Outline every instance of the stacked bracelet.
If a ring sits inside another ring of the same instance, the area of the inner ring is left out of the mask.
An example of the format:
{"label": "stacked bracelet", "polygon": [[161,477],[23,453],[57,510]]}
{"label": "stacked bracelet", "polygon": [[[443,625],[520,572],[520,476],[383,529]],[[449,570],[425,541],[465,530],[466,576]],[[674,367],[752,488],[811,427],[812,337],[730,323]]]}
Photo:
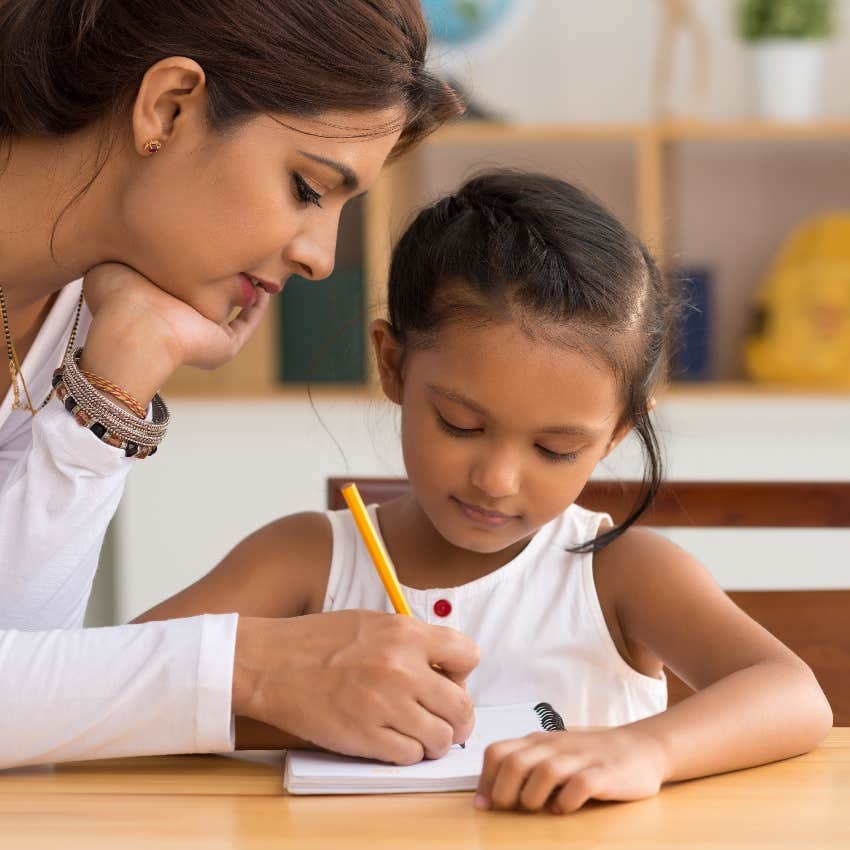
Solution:
{"label": "stacked bracelet", "polygon": [[125,404],[135,416],[141,419],[146,419],[146,407],[137,399],[131,394],[106,379],[80,368],[81,375],[87,380],[90,385],[99,390],[107,393]]}
{"label": "stacked bracelet", "polygon": [[57,397],[69,413],[73,415],[79,424],[89,429],[100,439],[107,444],[123,450],[126,456],[141,459],[155,453],[165,434],[170,417],[165,401],[157,393],[152,400],[153,421],[149,422],[128,412],[97,391],[80,371],[79,364],[82,349],[78,348],[67,357],[62,367],[55,371],[52,382]]}

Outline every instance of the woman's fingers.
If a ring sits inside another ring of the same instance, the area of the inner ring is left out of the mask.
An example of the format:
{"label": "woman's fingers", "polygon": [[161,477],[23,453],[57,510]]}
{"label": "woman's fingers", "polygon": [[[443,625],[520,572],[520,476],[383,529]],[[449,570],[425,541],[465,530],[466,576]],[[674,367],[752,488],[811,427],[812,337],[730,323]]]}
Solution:
{"label": "woman's fingers", "polygon": [[233,335],[233,348],[231,356],[235,356],[246,344],[264,317],[269,305],[271,296],[265,291],[257,288],[257,298],[255,304],[242,310],[229,324],[229,328]]}
{"label": "woman's fingers", "polygon": [[393,764],[408,765],[420,762],[425,755],[423,746],[418,739],[404,734],[393,728],[386,727],[377,731],[369,743],[369,747],[372,758]]}
{"label": "woman's fingers", "polygon": [[448,739],[438,741],[436,747],[431,746],[426,754],[428,758],[437,758],[443,755],[453,743],[462,743],[468,739],[474,727],[474,712],[471,698],[464,688],[437,671],[431,670],[429,674],[422,677],[422,688],[419,694],[419,703],[428,714],[443,721],[448,730]]}

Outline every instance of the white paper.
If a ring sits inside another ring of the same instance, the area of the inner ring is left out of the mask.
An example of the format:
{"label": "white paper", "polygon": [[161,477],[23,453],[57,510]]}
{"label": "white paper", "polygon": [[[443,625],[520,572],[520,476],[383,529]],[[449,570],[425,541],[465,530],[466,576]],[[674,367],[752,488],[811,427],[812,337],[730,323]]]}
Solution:
{"label": "white paper", "polygon": [[507,706],[479,707],[475,709],[475,727],[464,749],[455,744],[441,759],[423,761],[410,766],[399,766],[329,753],[304,750],[291,750],[287,756],[284,785],[290,794],[325,794],[394,793],[459,790],[471,790],[477,786],[487,746],[496,741],[519,737],[542,730],[541,721],[532,704]]}

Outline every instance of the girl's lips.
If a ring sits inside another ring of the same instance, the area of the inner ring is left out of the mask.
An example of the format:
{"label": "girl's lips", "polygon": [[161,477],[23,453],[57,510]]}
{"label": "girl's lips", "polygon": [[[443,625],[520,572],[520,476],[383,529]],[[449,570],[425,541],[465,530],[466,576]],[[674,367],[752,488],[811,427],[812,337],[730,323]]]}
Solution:
{"label": "girl's lips", "polygon": [[490,527],[502,527],[517,517],[487,510],[462,501],[456,497],[452,496],[452,500],[456,503],[463,515],[474,522]]}

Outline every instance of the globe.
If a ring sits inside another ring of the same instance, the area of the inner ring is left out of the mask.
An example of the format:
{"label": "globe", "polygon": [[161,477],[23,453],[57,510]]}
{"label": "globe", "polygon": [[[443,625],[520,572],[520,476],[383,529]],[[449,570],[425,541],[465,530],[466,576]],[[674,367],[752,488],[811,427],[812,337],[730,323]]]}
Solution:
{"label": "globe", "polygon": [[489,33],[503,23],[504,18],[519,5],[519,0],[422,0],[422,7],[432,35],[436,41],[453,46],[465,45]]}

